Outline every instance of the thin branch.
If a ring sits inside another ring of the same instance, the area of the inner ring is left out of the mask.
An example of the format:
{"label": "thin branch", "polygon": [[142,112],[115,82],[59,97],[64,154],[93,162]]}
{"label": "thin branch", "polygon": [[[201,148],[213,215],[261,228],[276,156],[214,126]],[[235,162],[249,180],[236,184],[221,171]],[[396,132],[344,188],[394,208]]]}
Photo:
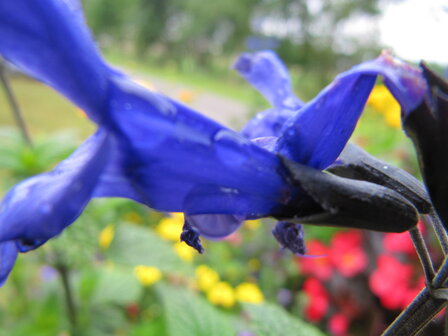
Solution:
{"label": "thin branch", "polygon": [[73,335],[75,336],[78,335],[77,314],[76,307],[73,296],[72,289],[70,285],[69,270],[65,265],[58,264],[55,267],[59,274],[61,279],[64,291],[64,295],[67,309],[67,313]]}
{"label": "thin branch", "polygon": [[435,231],[437,237],[441,246],[445,256],[448,255],[448,236],[444,227],[439,218],[435,212],[434,208],[432,208],[430,214],[429,212],[429,216],[426,217],[430,221]]}
{"label": "thin branch", "polygon": [[434,278],[435,274],[434,267],[430,256],[424,240],[417,226],[416,226],[409,230],[410,235],[415,248],[424,270],[426,280],[426,284],[431,284]]}
{"label": "thin branch", "polygon": [[0,59],[0,81],[3,87],[5,94],[7,100],[10,106],[13,116],[25,142],[30,146],[32,146],[32,141],[22,114],[17,101],[15,97],[12,89],[10,85],[6,74],[4,62]]}

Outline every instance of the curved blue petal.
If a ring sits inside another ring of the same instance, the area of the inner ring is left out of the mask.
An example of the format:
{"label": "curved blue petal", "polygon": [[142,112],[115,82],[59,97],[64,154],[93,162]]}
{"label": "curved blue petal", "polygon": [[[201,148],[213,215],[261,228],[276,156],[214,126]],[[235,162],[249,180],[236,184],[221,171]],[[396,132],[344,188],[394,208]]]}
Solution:
{"label": "curved blue petal", "polygon": [[428,88],[427,84],[420,69],[412,66],[409,64],[399,59],[394,57],[387,51],[383,51],[381,55],[376,59],[369,62],[365,62],[352,68],[347,74],[352,73],[366,73],[381,75],[383,78],[384,83],[401,106],[402,110],[406,114],[413,110],[421,103]]}
{"label": "curved blue petal", "polygon": [[112,71],[103,61],[93,42],[89,32],[83,21],[82,13],[76,1],[48,0],[43,1],[25,0],[16,0],[12,1],[0,1],[0,54],[26,72],[56,89],[73,101],[89,114],[90,118],[98,122],[103,117],[104,109],[104,100],[107,94],[107,75]]}
{"label": "curved blue petal", "polygon": [[9,241],[0,243],[0,288],[4,284],[15,263],[18,253],[16,246],[14,241]]}
{"label": "curved blue petal", "polygon": [[382,75],[386,84],[399,102],[404,110],[414,107],[423,99],[423,93],[425,89],[418,71],[402,62],[396,61],[387,54],[383,53],[379,58],[363,63],[340,75],[314,99],[303,107],[295,116],[288,121],[283,130],[283,135],[279,138],[276,149],[281,154],[297,162],[319,169],[324,169],[336,159],[346,144],[352,133],[375,82],[377,75]]}
{"label": "curved blue petal", "polygon": [[126,165],[123,169],[124,173],[132,182],[133,187],[142,198],[143,202],[153,208],[164,211],[181,211],[190,214],[227,214],[249,216],[259,216],[271,213],[273,208],[287,202],[291,193],[290,188],[277,170],[281,167],[278,158],[274,155],[253,144],[242,136],[197,113],[182,105],[154,92],[150,92],[124,78],[117,77],[111,91],[111,102],[110,111],[115,131],[121,138],[119,142],[122,147],[121,151],[127,154]]}
{"label": "curved blue petal", "polygon": [[243,54],[235,61],[234,68],[249,82],[275,107],[283,107],[291,109],[296,109],[302,106],[303,102],[294,95],[288,70],[275,53],[271,51],[264,51],[251,54],[247,53]]}
{"label": "curved blue petal", "polygon": [[35,176],[22,182],[9,191],[0,205],[0,242],[16,240],[18,248],[23,252],[37,247],[49,239],[57,235],[78,217],[90,199],[99,177],[108,160],[109,136],[106,131],[99,131],[82,145],[68,158],[60,163],[53,171]]}
{"label": "curved blue petal", "polygon": [[273,52],[267,51],[250,54],[246,53],[241,55],[234,64],[234,68],[263,95],[271,104],[274,108],[262,112],[258,114],[245,125],[241,132],[245,136],[251,139],[270,136],[279,136],[285,123],[290,117],[294,115],[296,110],[303,106],[303,102],[294,95],[289,74],[286,68],[279,58]]}

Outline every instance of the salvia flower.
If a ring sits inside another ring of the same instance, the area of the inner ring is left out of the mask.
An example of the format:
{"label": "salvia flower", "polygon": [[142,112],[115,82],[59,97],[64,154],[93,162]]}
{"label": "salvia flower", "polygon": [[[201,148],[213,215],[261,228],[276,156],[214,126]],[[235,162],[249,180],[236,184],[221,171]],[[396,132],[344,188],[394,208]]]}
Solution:
{"label": "salvia flower", "polygon": [[[52,87],[85,111],[88,117],[98,125],[98,131],[52,171],[25,180],[8,192],[0,207],[0,281],[4,280],[11,269],[18,251],[23,252],[36,248],[58,234],[78,217],[92,197],[126,197],[161,211],[187,213],[185,236],[194,239],[186,242],[200,247],[196,232],[218,239],[233,232],[242,220],[268,216],[295,217],[306,204],[307,210],[319,208],[321,194],[310,189],[301,176],[321,180],[320,170],[333,163],[345,145],[353,130],[378,74],[382,75],[387,86],[406,112],[413,110],[421,101],[427,86],[419,71],[384,54],[375,60],[364,63],[340,75],[311,102],[304,104],[292,94],[289,77],[282,63],[271,52],[249,55],[236,67],[273,103],[273,108],[251,123],[241,135],[160,94],[147,90],[104,62],[94,43],[86,26],[79,3],[75,0],[17,0],[0,2],[0,54],[24,71]],[[279,154],[292,162],[286,167]],[[396,196],[388,198],[389,202],[396,202]]]}

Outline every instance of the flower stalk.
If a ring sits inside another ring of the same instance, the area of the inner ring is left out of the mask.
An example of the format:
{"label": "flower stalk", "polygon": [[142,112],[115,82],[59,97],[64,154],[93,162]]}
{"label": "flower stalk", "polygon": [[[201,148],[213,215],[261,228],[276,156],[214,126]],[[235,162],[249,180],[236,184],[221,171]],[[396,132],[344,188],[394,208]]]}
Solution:
{"label": "flower stalk", "polygon": [[3,87],[4,92],[12,113],[14,119],[17,125],[26,144],[32,147],[33,143],[30,134],[28,130],[20,108],[16,98],[11,87],[6,73],[6,69],[4,61],[0,60],[0,81]]}
{"label": "flower stalk", "polygon": [[440,220],[436,214],[434,209],[431,209],[430,215],[426,217],[431,224],[434,229],[442,249],[445,256],[448,254],[448,236]]}
{"label": "flower stalk", "polygon": [[434,268],[430,255],[422,235],[417,226],[415,226],[409,230],[409,233],[423,268],[425,276],[426,283],[431,284],[433,279],[435,275]]}
{"label": "flower stalk", "polygon": [[70,323],[71,333],[74,336],[79,335],[78,328],[77,312],[72,290],[70,282],[70,271],[67,266],[62,264],[55,265],[55,267],[60,277],[63,287],[68,319]]}

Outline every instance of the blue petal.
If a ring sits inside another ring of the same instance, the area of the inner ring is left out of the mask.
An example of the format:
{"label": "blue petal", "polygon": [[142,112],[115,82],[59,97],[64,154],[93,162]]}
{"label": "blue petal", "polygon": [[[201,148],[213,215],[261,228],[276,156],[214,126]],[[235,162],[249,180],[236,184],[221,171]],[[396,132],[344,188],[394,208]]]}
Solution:
{"label": "blue petal", "polygon": [[277,145],[277,152],[299,163],[318,169],[323,169],[333,162],[342,150],[352,133],[375,82],[377,76],[354,74],[352,75],[339,77],[313,100],[304,107],[285,125],[282,136],[280,136]]}
{"label": "blue petal", "polygon": [[0,243],[0,288],[4,284],[15,263],[18,253],[16,246],[13,240],[6,242]]}
{"label": "blue petal", "polygon": [[245,53],[240,56],[234,64],[234,68],[249,82],[275,107],[285,107],[291,109],[295,109],[300,108],[303,104],[293,93],[290,77],[288,71],[285,66],[275,53],[268,51],[265,51],[252,54]]}
{"label": "blue petal", "polygon": [[279,136],[285,123],[290,117],[294,115],[296,110],[303,106],[303,102],[294,95],[288,71],[279,58],[273,52],[267,51],[250,54],[242,54],[236,62],[234,66],[239,73],[257,89],[261,92],[274,108],[261,112],[254,118],[248,122],[241,132],[242,134],[250,139],[261,137],[274,136]]}
{"label": "blue petal", "polygon": [[368,73],[380,75],[383,77],[383,81],[400,105],[405,114],[406,114],[415,109],[421,103],[428,88],[426,81],[425,81],[421,70],[399,59],[395,58],[389,53],[387,51],[383,51],[380,57],[374,60],[360,64],[347,73]]}
{"label": "blue petal", "polygon": [[250,216],[265,215],[272,212],[273,208],[289,201],[290,188],[277,170],[280,166],[278,158],[274,155],[253,144],[242,136],[163,96],[146,90],[126,79],[120,77],[115,80],[115,85],[111,91],[111,102],[110,111],[116,133],[120,135],[121,151],[128,155],[124,169],[125,176],[130,178],[135,189],[142,198],[143,202],[153,208],[164,211],[181,211],[190,214],[226,214]]}
{"label": "blue petal", "polygon": [[279,139],[277,145],[277,152],[297,162],[319,169],[324,169],[338,157],[352,133],[375,82],[376,76],[383,75],[385,83],[394,95],[404,110],[411,109],[419,104],[423,98],[423,94],[426,88],[418,71],[402,62],[396,61],[385,53],[375,60],[363,63],[340,75],[312,101],[307,104],[292,118],[288,122],[283,130],[283,134]]}
{"label": "blue petal", "polygon": [[106,131],[101,131],[91,137],[68,158],[60,163],[53,171],[35,176],[22,182],[9,191],[0,205],[0,242],[16,240],[18,248],[23,252],[35,248],[58,234],[78,217],[90,199],[99,177],[108,159],[109,136]]}
{"label": "blue petal", "polygon": [[14,1],[0,1],[0,54],[26,72],[56,89],[73,101],[88,113],[93,120],[99,121],[104,110],[104,100],[107,92],[107,76],[111,71],[102,60],[83,21],[82,13],[76,1],[44,0],[46,1],[14,0]]}

